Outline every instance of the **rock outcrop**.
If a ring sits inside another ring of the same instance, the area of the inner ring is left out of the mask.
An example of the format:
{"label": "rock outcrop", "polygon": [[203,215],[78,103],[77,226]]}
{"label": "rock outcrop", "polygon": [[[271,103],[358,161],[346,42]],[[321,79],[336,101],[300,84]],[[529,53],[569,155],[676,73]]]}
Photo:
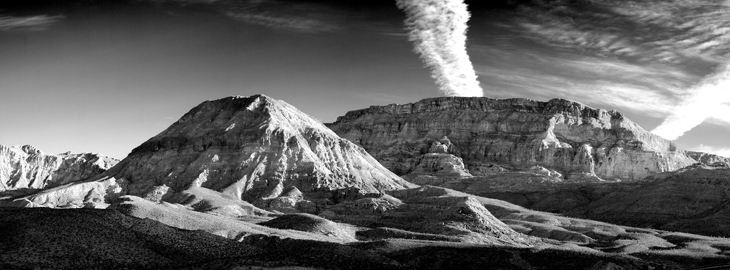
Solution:
{"label": "rock outcrop", "polygon": [[506,245],[527,246],[539,243],[538,239],[532,238],[516,232],[491,214],[480,201],[468,195],[458,196],[451,196],[446,189],[430,186],[424,186],[419,188],[390,191],[388,195],[372,196],[376,194],[367,194],[361,198],[346,201],[325,208],[320,215],[334,220],[372,229],[362,233],[371,240],[386,238],[421,238],[427,240],[438,240]]}
{"label": "rock outcrop", "polygon": [[719,162],[724,163],[730,164],[730,157],[726,157],[702,152],[690,151],[686,151],[687,155],[694,159],[699,163],[706,165],[711,165]]}
{"label": "rock outcrop", "polygon": [[11,147],[0,145],[0,192],[9,191],[35,190],[54,187],[75,181],[84,180],[102,173],[118,163],[118,160],[108,157],[93,153],[87,153],[73,154],[69,152],[56,155],[47,154],[29,145]]}
{"label": "rock outcrop", "polygon": [[472,177],[470,173],[465,167],[463,160],[460,158],[448,153],[448,149],[452,143],[445,137],[440,140],[433,143],[427,153],[415,160],[413,168],[408,175],[404,175],[403,178],[413,183],[421,185],[439,185],[451,180]]}
{"label": "rock outcrop", "polygon": [[338,136],[319,122],[286,103],[263,95],[245,97],[239,96],[204,102],[191,110],[170,127],[133,150],[130,154],[115,167],[103,175],[85,183],[54,189],[24,198],[24,202],[30,205],[56,206],[85,203],[91,198],[101,201],[108,201],[119,195],[128,194],[157,200],[163,199],[170,194],[191,188],[202,187],[219,192],[231,198],[249,201],[260,207],[267,207],[270,202],[283,195],[289,197],[285,192],[293,187],[305,194],[348,188],[357,188],[366,192],[376,192],[415,187],[383,167],[361,147]]}
{"label": "rock outcrop", "polygon": [[387,168],[400,175],[411,173],[423,155],[429,152],[432,143],[447,137],[451,144],[446,149],[449,153],[461,158],[472,175],[484,175],[511,169],[524,170],[537,165],[557,171],[567,179],[590,180],[639,180],[658,173],[673,171],[696,162],[683,151],[678,151],[672,143],[641,128],[618,112],[591,108],[576,102],[559,99],[543,102],[526,99],[504,99],[457,97],[442,97],[425,99],[411,104],[379,106],[349,112],[327,126],[339,135],[362,146]]}

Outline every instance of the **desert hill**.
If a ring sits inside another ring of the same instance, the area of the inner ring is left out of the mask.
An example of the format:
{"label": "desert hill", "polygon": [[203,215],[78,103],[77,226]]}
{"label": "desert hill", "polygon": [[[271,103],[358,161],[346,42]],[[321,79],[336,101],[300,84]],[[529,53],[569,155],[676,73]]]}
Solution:
{"label": "desert hill", "polygon": [[298,209],[311,205],[289,200],[286,193],[293,189],[307,194],[353,187],[369,192],[415,187],[383,167],[363,149],[355,144],[341,138],[317,121],[286,103],[260,94],[248,97],[232,97],[204,102],[192,109],[170,127],[133,150],[124,160],[104,174],[89,181],[48,190],[16,200],[16,204],[36,206],[78,206],[91,203],[107,203],[122,195],[135,195],[157,201],[190,188],[202,187],[222,193],[231,198],[248,201],[262,207],[269,207],[272,202],[279,207]]}

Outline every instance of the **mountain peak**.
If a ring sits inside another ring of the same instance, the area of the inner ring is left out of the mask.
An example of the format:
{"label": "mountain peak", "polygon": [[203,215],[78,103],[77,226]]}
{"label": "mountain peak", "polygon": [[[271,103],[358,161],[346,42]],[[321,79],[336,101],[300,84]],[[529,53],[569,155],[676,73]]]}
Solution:
{"label": "mountain peak", "polygon": [[250,96],[234,96],[213,100],[206,101],[196,106],[165,130],[132,151],[131,155],[161,148],[179,146],[189,143],[191,139],[209,136],[222,136],[228,138],[246,130],[248,136],[265,137],[270,136],[271,133],[284,132],[289,135],[313,130],[331,136],[337,136],[320,122],[305,114],[286,102],[274,99],[265,95],[258,94]]}
{"label": "mountain peak", "polygon": [[[133,150],[119,165],[105,174],[98,182],[107,182],[120,188],[114,188],[116,194],[127,194],[158,198],[166,193],[201,187],[221,192],[229,197],[242,199],[266,208],[273,199],[286,195],[284,191],[295,188],[306,194],[346,188],[357,188],[367,192],[375,192],[414,187],[382,166],[361,147],[338,136],[321,123],[285,102],[262,95],[236,96],[203,102],[192,109],[169,127]],[[63,198],[53,203],[62,205],[81,198]],[[110,189],[95,188],[103,193]]]}

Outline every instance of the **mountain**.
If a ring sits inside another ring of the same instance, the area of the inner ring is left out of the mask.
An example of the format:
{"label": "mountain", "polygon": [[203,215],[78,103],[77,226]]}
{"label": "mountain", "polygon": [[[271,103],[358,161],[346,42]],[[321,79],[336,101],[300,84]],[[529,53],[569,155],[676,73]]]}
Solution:
{"label": "mountain", "polygon": [[84,180],[102,173],[118,163],[118,160],[94,153],[85,153],[73,154],[69,152],[56,155],[47,154],[30,145],[16,146],[8,146],[0,145],[0,194],[19,193],[62,185],[70,182]]}
{"label": "mountain", "polygon": [[617,112],[590,108],[575,102],[557,99],[541,102],[523,99],[455,98],[428,98],[412,104],[379,106],[349,112],[328,126],[343,137],[359,143],[386,166],[414,184],[444,187],[475,195],[503,200],[532,209],[631,226],[714,235],[730,236],[730,231],[725,228],[730,203],[729,158],[705,153],[677,150],[671,142],[651,134]]}
{"label": "mountain", "polygon": [[685,152],[678,150],[672,143],[645,130],[618,112],[591,108],[576,102],[559,99],[544,102],[526,99],[500,99],[469,97],[442,97],[425,99],[414,103],[397,105],[377,106],[349,112],[327,126],[341,136],[362,146],[387,168],[400,175],[405,175],[413,171],[422,155],[428,153],[433,143],[446,138],[450,142],[446,152],[462,159],[469,172],[475,176],[488,175],[497,172],[528,169],[534,166],[541,166],[561,173],[564,179],[580,181],[587,180],[639,180],[658,173],[673,171],[697,162]]}
{"label": "mountain", "polygon": [[[716,161],[712,166],[697,164],[674,172],[652,173],[642,181],[600,181],[610,178],[594,167],[579,167],[603,158],[589,149],[614,143],[606,158],[616,159],[654,157],[659,172],[689,156],[671,147],[671,143],[649,135],[614,112],[609,122],[592,118],[591,109],[557,109],[540,102],[534,107],[519,106],[497,113],[519,124],[501,126],[511,132],[494,135],[493,148],[505,150],[504,162],[474,159],[463,130],[395,139],[389,160],[410,166],[404,178],[422,185],[411,184],[379,164],[365,149],[345,139],[288,104],[259,94],[248,97],[233,97],[203,102],[156,136],[134,149],[129,156],[102,174],[86,180],[74,181],[0,200],[0,206],[101,209],[0,208],[0,236],[10,244],[0,246],[0,268],[52,267],[61,269],[92,268],[216,269],[319,268],[357,269],[364,268],[393,269],[495,268],[514,269],[678,269],[726,263],[730,249],[728,239],[618,225],[537,211],[482,195],[503,196],[567,210],[574,216],[595,214],[598,220],[636,221],[642,226],[681,229],[699,227],[706,234],[722,233],[728,211],[724,195],[728,164]],[[466,113],[476,117],[480,113],[457,109],[432,115],[456,115],[451,121],[421,117],[425,126],[450,126]],[[532,153],[519,151],[537,143],[537,154],[553,151],[552,160],[520,162]],[[537,124],[545,112],[554,112],[546,132],[519,130]],[[580,146],[566,136],[581,130],[594,132]],[[615,168],[613,174],[637,175],[630,169]],[[646,225],[641,218],[661,221],[666,223]],[[483,143],[477,132],[470,147]],[[513,148],[497,147],[501,144],[519,145]],[[575,147],[577,158],[567,159]],[[390,121],[398,116],[375,121]]]}
{"label": "mountain", "polygon": [[311,202],[307,201],[302,204],[286,196],[294,190],[308,194],[347,188],[357,188],[365,192],[377,192],[404,188],[415,187],[383,167],[362,148],[351,142],[341,138],[322,124],[287,103],[262,95],[254,95],[249,97],[237,96],[204,102],[192,109],[168,128],[136,148],[116,166],[104,174],[89,181],[48,190],[17,200],[16,203],[34,206],[80,206],[84,204],[109,202],[121,195],[135,195],[158,201],[190,188],[200,187],[219,192],[229,198],[248,201],[260,207],[268,207],[272,202],[295,209],[310,206]]}

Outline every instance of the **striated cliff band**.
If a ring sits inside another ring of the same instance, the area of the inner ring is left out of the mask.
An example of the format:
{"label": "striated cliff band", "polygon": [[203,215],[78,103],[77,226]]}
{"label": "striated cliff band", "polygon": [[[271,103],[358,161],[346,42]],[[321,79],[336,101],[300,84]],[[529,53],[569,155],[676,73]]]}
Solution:
{"label": "striated cliff band", "polygon": [[192,109],[170,127],[133,150],[129,155],[116,166],[102,175],[86,182],[54,188],[16,200],[14,205],[43,206],[49,207],[90,205],[108,202],[121,195],[135,195],[157,201],[177,192],[192,188],[201,187],[219,192],[229,198],[248,201],[263,207],[275,206],[294,209],[306,207],[297,196],[288,196],[301,192],[305,194],[347,188],[357,188],[365,192],[374,192],[415,187],[383,167],[361,147],[340,137],[320,123],[287,103],[260,94],[248,97],[231,97],[204,102]]}
{"label": "striated cliff band", "polygon": [[674,171],[697,162],[685,152],[678,150],[672,143],[645,130],[618,112],[591,108],[576,102],[559,99],[544,102],[526,99],[504,99],[457,97],[427,98],[411,104],[379,106],[349,112],[328,125],[337,134],[362,146],[387,168],[400,175],[411,173],[416,168],[423,155],[433,151],[432,144],[441,143],[445,153],[461,158],[470,173],[477,176],[512,170],[525,170],[537,165],[556,171],[569,180],[638,180],[663,172]]}

